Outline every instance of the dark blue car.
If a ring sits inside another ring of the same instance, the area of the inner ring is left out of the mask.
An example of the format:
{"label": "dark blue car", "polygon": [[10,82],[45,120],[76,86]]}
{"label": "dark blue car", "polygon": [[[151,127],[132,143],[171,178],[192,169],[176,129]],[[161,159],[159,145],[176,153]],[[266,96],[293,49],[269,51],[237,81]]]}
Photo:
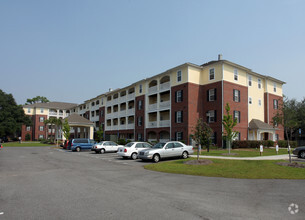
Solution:
{"label": "dark blue car", "polygon": [[83,150],[91,150],[92,146],[96,143],[95,141],[91,139],[81,138],[76,138],[78,139],[74,139],[70,140],[68,148],[70,150],[79,152]]}

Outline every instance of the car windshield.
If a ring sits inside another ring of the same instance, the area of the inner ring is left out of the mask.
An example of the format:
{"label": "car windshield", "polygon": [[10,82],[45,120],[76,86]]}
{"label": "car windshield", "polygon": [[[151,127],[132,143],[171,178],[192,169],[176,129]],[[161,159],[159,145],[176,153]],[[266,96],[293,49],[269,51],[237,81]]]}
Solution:
{"label": "car windshield", "polygon": [[105,142],[103,141],[96,144],[101,145]]}
{"label": "car windshield", "polygon": [[151,148],[155,148],[153,149],[163,148],[164,147],[166,143],[158,143]]}
{"label": "car windshield", "polygon": [[130,147],[135,143],[131,142],[129,143],[128,143],[124,146],[126,147]]}

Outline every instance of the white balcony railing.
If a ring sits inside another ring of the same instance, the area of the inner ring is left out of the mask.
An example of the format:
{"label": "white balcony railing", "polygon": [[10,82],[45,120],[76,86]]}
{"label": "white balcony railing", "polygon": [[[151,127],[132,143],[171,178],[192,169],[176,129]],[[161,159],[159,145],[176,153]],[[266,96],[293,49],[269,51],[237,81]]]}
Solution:
{"label": "white balcony railing", "polygon": [[111,100],[106,102],[106,106],[111,106],[112,105],[112,101]]}
{"label": "white balcony railing", "polygon": [[113,125],[112,128],[112,130],[118,130],[118,125]]}
{"label": "white balcony railing", "polygon": [[126,130],[126,124],[121,125],[119,126],[119,130]]}
{"label": "white balcony railing", "polygon": [[113,112],[112,114],[112,118],[117,118],[118,116],[118,112]]}
{"label": "white balcony railing", "polygon": [[150,87],[148,90],[148,92],[149,94],[156,93],[158,89],[158,86],[152,86],[154,87]]}
{"label": "white balcony railing", "polygon": [[134,129],[135,128],[135,124],[133,123],[129,124],[127,124],[126,127],[126,129]]}
{"label": "white balcony railing", "polygon": [[112,102],[113,105],[118,104],[118,100],[120,99],[117,98],[115,99],[113,99]]}
{"label": "white balcony railing", "polygon": [[148,128],[153,128],[157,127],[157,121],[149,121],[147,125]]}
{"label": "white balcony railing", "polygon": [[160,109],[163,108],[169,108],[170,106],[170,101],[163,101],[162,103],[161,101],[159,105]]}
{"label": "white balcony railing", "polygon": [[155,104],[149,104],[148,107],[148,111],[152,111],[157,110],[157,103],[153,103]]}
{"label": "white balcony railing", "polygon": [[49,115],[56,116],[57,116],[57,112],[51,112],[50,110]]}
{"label": "white balcony railing", "polygon": [[120,117],[127,115],[126,114],[126,110],[121,110],[119,113]]}
{"label": "white balcony railing", "polygon": [[105,128],[105,130],[112,130],[112,126],[110,125],[106,125]]}
{"label": "white balcony railing", "polygon": [[160,84],[160,91],[165,91],[170,89],[170,82],[168,82]]}
{"label": "white balcony railing", "polygon": [[99,121],[99,116],[93,116],[95,117],[91,117],[91,121]]}
{"label": "white balcony railing", "polygon": [[170,125],[170,120],[160,120],[159,122],[159,126],[162,127],[169,127]]}
{"label": "white balcony railing", "polygon": [[132,94],[128,94],[127,97],[127,101],[132,100],[135,98],[135,93],[130,93]]}
{"label": "white balcony railing", "polygon": [[112,118],[112,113],[106,113],[106,119]]}
{"label": "white balcony railing", "polygon": [[120,98],[119,102],[122,103],[122,102],[126,102],[126,95],[121,97]]}
{"label": "white balcony railing", "polygon": [[129,109],[126,111],[126,115],[134,115],[135,113],[135,108],[131,108],[133,109]]}

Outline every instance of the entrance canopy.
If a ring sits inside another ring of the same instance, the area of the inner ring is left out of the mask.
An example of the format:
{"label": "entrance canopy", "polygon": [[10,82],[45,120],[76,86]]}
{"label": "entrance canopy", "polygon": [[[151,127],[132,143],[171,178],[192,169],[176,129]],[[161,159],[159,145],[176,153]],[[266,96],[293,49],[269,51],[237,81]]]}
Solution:
{"label": "entrance canopy", "polygon": [[75,114],[71,114],[71,115],[64,119],[63,118],[63,122],[66,118],[68,121],[68,123],[71,128],[71,135],[73,135],[75,139],[76,138],[88,138],[93,139],[94,133],[94,123],[87,119],[79,115]]}
{"label": "entrance canopy", "polygon": [[249,124],[249,140],[271,140],[275,141],[276,128],[275,128],[269,124],[257,119],[252,119]]}

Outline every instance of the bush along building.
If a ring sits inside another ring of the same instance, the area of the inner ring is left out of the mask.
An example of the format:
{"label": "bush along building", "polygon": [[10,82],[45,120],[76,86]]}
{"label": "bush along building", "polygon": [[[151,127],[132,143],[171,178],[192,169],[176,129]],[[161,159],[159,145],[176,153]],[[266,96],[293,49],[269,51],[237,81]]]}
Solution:
{"label": "bush along building", "polygon": [[69,108],[70,114],[76,114],[92,122],[94,126],[94,130],[103,129],[105,139],[111,140],[126,139],[135,140],[156,141],[179,140],[191,145],[190,136],[199,117],[203,118],[213,130],[213,142],[219,147],[223,146],[222,136],[223,132],[222,119],[225,112],[225,106],[228,102],[232,113],[238,122],[234,130],[239,131],[238,140],[277,140],[284,139],[284,131],[281,125],[273,125],[272,120],[283,100],[282,89],[284,82],[269,76],[263,75],[255,72],[250,69],[224,59],[219,55],[218,60],[208,62],[202,65],[187,63],[177,66],[149,78],[138,81],[121,89],[112,90],[86,101],[82,104]]}

